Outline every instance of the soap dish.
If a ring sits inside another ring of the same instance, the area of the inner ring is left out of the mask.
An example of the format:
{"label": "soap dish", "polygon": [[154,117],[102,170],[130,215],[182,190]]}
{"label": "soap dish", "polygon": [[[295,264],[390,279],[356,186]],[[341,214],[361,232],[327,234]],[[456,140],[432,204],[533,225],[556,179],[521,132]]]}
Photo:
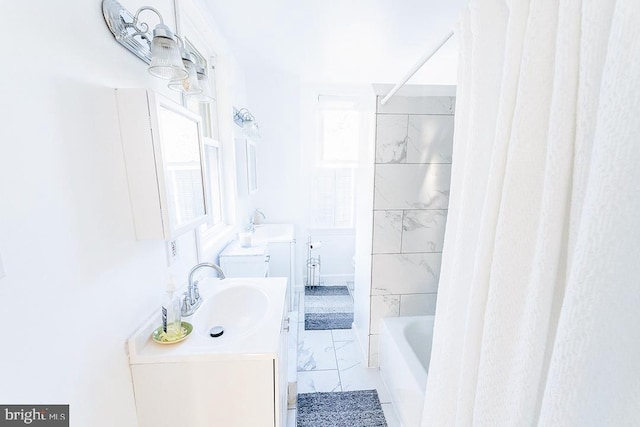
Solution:
{"label": "soap dish", "polygon": [[193,330],[193,327],[189,322],[181,322],[182,332],[181,336],[177,339],[173,340],[167,340],[164,336],[163,326],[160,326],[153,331],[152,336],[152,340],[160,344],[174,344],[182,341],[186,339],[190,335]]}

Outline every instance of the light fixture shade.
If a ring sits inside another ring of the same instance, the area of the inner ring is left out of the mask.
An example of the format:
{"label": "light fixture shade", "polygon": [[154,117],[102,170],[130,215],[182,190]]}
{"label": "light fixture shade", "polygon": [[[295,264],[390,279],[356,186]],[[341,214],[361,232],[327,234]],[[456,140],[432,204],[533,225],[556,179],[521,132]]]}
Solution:
{"label": "light fixture shade", "polygon": [[178,46],[175,37],[169,28],[160,23],[154,30],[154,35],[151,45],[151,51],[152,59],[148,69],[149,73],[157,77],[168,80],[181,80],[187,78],[188,73],[183,64]]}
{"label": "light fixture shade", "polygon": [[181,92],[187,95],[196,95],[202,93],[203,90],[200,86],[197,75],[195,63],[195,57],[190,53],[185,50],[182,50],[182,62],[187,72],[187,78],[183,79],[176,79],[171,81],[168,85],[170,89]]}
{"label": "light fixture shade", "polygon": [[210,82],[204,68],[200,67],[197,70],[197,78],[199,83],[199,87],[203,90],[201,93],[190,95],[190,99],[192,99],[201,102],[210,102],[215,101],[215,98],[211,95]]}

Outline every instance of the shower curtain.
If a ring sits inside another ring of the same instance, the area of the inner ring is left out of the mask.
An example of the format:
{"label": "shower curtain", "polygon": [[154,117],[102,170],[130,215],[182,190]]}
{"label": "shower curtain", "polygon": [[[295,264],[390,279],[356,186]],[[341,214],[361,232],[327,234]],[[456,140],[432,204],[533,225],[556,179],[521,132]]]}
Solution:
{"label": "shower curtain", "polygon": [[456,30],[460,51],[460,63],[451,194],[441,273],[432,351],[422,426],[640,426],[640,0],[471,0]]}

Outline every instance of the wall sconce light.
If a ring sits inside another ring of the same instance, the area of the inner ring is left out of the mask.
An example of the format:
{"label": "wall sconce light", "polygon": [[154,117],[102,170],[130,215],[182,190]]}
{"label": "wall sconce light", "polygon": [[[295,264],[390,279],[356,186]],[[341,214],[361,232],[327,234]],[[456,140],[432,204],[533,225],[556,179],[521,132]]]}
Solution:
{"label": "wall sconce light", "polygon": [[197,67],[196,72],[199,85],[203,92],[197,94],[191,95],[190,98],[202,102],[210,102],[215,101],[215,97],[211,94],[210,85],[210,81],[205,69],[202,67]]}
{"label": "wall sconce light", "polygon": [[148,69],[149,73],[159,78],[170,80],[178,80],[188,78],[188,71],[183,63],[175,34],[164,24],[161,16],[154,8],[142,7],[136,13],[134,26],[138,24],[137,17],[142,10],[152,10],[157,13],[161,21],[154,29],[150,47],[151,53],[151,61]]}
{"label": "wall sconce light", "polygon": [[238,126],[242,128],[247,135],[255,138],[259,137],[259,129],[254,117],[249,111],[248,109],[244,108],[237,110],[234,106],[234,121]]}
{"label": "wall sconce light", "polygon": [[187,78],[178,78],[171,81],[168,85],[169,88],[173,90],[185,93],[187,95],[196,95],[202,93],[203,90],[200,86],[196,71],[196,60],[195,56],[183,48],[181,51],[181,60],[187,73]]}
{"label": "wall sconce light", "polygon": [[[195,56],[187,50],[184,42],[165,24],[161,15],[155,8],[148,6],[141,7],[134,15],[127,10],[116,0],[102,0],[103,14],[108,27],[118,42],[149,65],[148,70],[150,74],[156,77],[170,81],[168,85],[170,89],[179,91],[191,97],[202,94],[204,90],[208,90],[208,86],[203,86],[198,76],[198,66]],[[160,23],[154,27],[153,33],[149,31],[149,25],[145,22],[140,21],[139,17],[142,11],[152,11],[158,16]],[[215,98],[208,96],[197,100],[201,102],[211,102]]]}

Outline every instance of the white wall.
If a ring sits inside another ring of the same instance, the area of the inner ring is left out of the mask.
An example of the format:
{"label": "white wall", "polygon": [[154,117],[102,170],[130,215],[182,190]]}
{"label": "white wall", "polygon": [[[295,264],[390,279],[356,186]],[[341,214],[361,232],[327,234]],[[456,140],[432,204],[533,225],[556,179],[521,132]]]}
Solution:
{"label": "white wall", "polygon": [[241,224],[247,224],[254,209],[260,209],[266,216],[266,223],[291,223],[295,224],[297,243],[296,264],[296,285],[301,283],[302,261],[301,251],[305,226],[303,222],[304,208],[304,188],[301,184],[300,177],[302,173],[300,159],[301,154],[300,127],[300,86],[298,77],[288,74],[281,70],[255,64],[245,64],[245,73],[247,96],[247,105],[240,105],[236,107],[247,107],[255,117],[259,126],[260,140],[256,142],[258,191],[248,196]]}
{"label": "white wall", "polygon": [[[4,3],[1,11],[3,32],[15,35],[4,51],[11,63],[1,67],[2,88],[0,139],[0,248],[7,277],[0,279],[0,324],[4,326],[0,360],[0,403],[70,403],[73,426],[137,426],[131,380],[124,343],[133,330],[159,306],[168,272],[163,242],[135,240],[113,87],[150,87],[177,100],[164,84],[148,75],[145,64],[115,42],[103,19],[99,2],[72,1],[58,2],[41,1]],[[184,251],[175,273],[186,278],[184,269],[196,262],[192,234],[180,242]],[[173,25],[172,1],[158,0],[153,5],[160,9],[169,25]]]}

